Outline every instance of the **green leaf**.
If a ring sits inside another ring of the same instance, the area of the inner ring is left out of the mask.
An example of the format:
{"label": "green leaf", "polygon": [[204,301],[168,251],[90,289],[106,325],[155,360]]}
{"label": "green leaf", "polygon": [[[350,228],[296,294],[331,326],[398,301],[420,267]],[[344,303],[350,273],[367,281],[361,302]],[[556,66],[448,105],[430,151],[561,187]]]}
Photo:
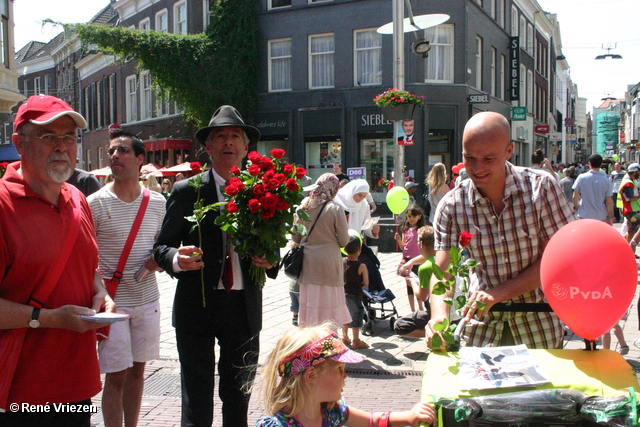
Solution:
{"label": "green leaf", "polygon": [[443,280],[444,278],[444,274],[443,272],[437,264],[433,263],[432,264],[432,274],[439,280]]}
{"label": "green leaf", "polygon": [[307,228],[303,225],[299,223],[295,223],[297,224],[294,224],[293,228],[295,231],[295,233],[300,235],[303,236],[307,235]]}
{"label": "green leaf", "polygon": [[440,335],[436,334],[431,338],[431,342],[430,346],[432,349],[436,349],[440,348],[443,344],[442,337],[441,339]]}
{"label": "green leaf", "polygon": [[448,289],[446,285],[442,282],[439,282],[434,285],[432,290],[432,294],[437,295],[443,295]]}
{"label": "green leaf", "polygon": [[442,323],[436,323],[433,325],[433,329],[437,332],[442,332],[446,330],[447,326],[444,322]]}
{"label": "green leaf", "polygon": [[455,299],[455,303],[454,308],[458,310],[465,306],[467,302],[467,299],[465,295],[458,295]]}
{"label": "green leaf", "polygon": [[458,264],[460,259],[460,254],[457,246],[452,246],[450,249],[449,253],[451,264]]}
{"label": "green leaf", "polygon": [[455,342],[455,340],[452,332],[446,331],[448,332],[443,332],[442,335],[445,341],[450,344],[454,344]]}
{"label": "green leaf", "polygon": [[300,220],[307,221],[311,221],[311,218],[307,212],[301,209],[297,209],[296,213],[300,219]]}

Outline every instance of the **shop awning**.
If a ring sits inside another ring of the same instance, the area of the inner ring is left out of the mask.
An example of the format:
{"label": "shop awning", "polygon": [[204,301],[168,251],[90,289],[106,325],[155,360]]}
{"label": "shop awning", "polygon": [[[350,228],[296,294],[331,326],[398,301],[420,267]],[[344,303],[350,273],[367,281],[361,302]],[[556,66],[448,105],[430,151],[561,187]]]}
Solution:
{"label": "shop awning", "polygon": [[187,150],[191,148],[191,139],[160,139],[156,140],[144,141],[145,149],[148,151],[154,151],[172,149],[176,150],[183,149],[187,149]]}
{"label": "shop awning", "polygon": [[6,162],[17,161],[21,158],[13,144],[2,144],[0,147],[0,162]]}

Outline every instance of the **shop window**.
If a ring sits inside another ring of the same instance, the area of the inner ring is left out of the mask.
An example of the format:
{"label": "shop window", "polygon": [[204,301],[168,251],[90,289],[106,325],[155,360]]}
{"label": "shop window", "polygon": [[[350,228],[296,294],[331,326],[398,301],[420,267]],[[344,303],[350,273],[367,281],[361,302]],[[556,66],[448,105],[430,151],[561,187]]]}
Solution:
{"label": "shop window", "polygon": [[370,139],[360,139],[360,156],[361,158],[360,165],[366,168],[365,175],[370,185],[372,196],[377,203],[384,203],[386,197],[387,191],[386,187],[377,186],[381,178],[392,179],[394,167],[394,143],[392,138],[372,138]]}
{"label": "shop window", "polygon": [[319,142],[305,142],[305,157],[307,161],[306,167],[308,171],[308,176],[312,178],[314,182],[318,177],[327,172],[333,172],[333,163],[342,163],[341,152],[341,141],[321,141]]}

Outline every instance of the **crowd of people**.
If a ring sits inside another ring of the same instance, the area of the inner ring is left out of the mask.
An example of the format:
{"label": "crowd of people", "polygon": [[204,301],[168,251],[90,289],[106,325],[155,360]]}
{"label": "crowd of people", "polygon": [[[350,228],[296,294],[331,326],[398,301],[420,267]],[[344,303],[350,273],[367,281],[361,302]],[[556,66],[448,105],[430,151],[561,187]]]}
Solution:
{"label": "crowd of people", "polygon": [[[139,175],[146,156],[143,142],[134,135],[119,131],[105,141],[113,179],[101,186],[75,167],[77,131],[86,127],[86,120],[65,102],[50,95],[32,96],[18,108],[12,139],[23,159],[10,165],[0,183],[0,269],[0,369],[8,378],[0,382],[0,409],[10,409],[16,404],[44,405],[61,404],[84,408],[103,387],[102,406],[105,426],[136,426],[143,396],[145,364],[159,356],[160,312],[156,271],[163,271],[177,280],[172,316],[181,370],[182,425],[212,426],[216,367],[223,426],[351,425],[400,426],[437,421],[432,403],[418,403],[409,411],[369,413],[347,405],[342,398],[346,364],[364,360],[355,350],[368,348],[358,332],[363,324],[365,292],[384,291],[379,261],[366,240],[379,238],[380,226],[373,217],[369,183],[365,179],[348,180],[338,164],[335,173],[323,173],[307,191],[300,208],[308,214],[292,231],[292,241],[306,249],[302,270],[291,286],[293,326],[274,346],[261,375],[266,417],[248,420],[249,391],[257,372],[262,313],[262,288],[250,271],[252,265],[265,268],[270,279],[278,275],[279,264],[257,256],[245,259],[235,252],[228,235],[214,221],[220,213],[213,210],[197,231],[187,217],[199,197],[207,204],[224,200],[221,189],[260,137],[259,129],[245,123],[235,107],[221,106],[195,136],[210,157],[212,167],[201,174],[198,189],[187,180],[158,180],[153,174]],[[397,334],[424,338],[431,347],[440,324],[452,316],[445,301],[454,291],[433,295],[437,267],[444,272],[451,261],[449,248],[459,243],[462,231],[474,232],[465,254],[481,263],[468,275],[469,302],[460,315],[470,321],[464,330],[466,346],[526,345],[531,348],[561,348],[565,329],[553,311],[500,312],[491,309],[501,302],[544,303],[540,280],[540,259],[547,241],[564,225],[581,217],[612,223],[623,220],[624,234],[633,250],[640,242],[640,198],[636,182],[640,174],[640,165],[615,163],[609,177],[603,170],[603,157],[593,154],[586,165],[553,165],[539,151],[533,154],[530,168],[509,163],[514,148],[508,120],[498,113],[478,113],[467,122],[462,139],[463,167],[454,167],[449,178],[444,163],[434,164],[425,180],[424,198],[416,198],[417,183],[409,181],[405,187],[412,198],[395,238],[402,252],[397,271],[407,290],[411,312],[395,322]],[[52,411],[0,410],[0,425],[89,426],[91,411]],[[629,350],[618,324],[613,329],[623,355]],[[96,320],[117,314],[127,318],[105,326]],[[611,346],[610,333],[601,338],[605,349]]]}

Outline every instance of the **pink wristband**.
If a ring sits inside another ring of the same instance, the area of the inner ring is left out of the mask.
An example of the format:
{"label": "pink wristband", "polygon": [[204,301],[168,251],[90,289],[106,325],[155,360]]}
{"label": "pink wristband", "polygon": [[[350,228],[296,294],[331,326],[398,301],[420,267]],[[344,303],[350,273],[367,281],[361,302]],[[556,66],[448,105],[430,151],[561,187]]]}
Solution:
{"label": "pink wristband", "polygon": [[389,420],[391,412],[386,412],[381,415],[381,416],[378,423],[378,427],[389,427]]}
{"label": "pink wristband", "polygon": [[371,411],[369,421],[369,427],[373,427],[373,414]]}

